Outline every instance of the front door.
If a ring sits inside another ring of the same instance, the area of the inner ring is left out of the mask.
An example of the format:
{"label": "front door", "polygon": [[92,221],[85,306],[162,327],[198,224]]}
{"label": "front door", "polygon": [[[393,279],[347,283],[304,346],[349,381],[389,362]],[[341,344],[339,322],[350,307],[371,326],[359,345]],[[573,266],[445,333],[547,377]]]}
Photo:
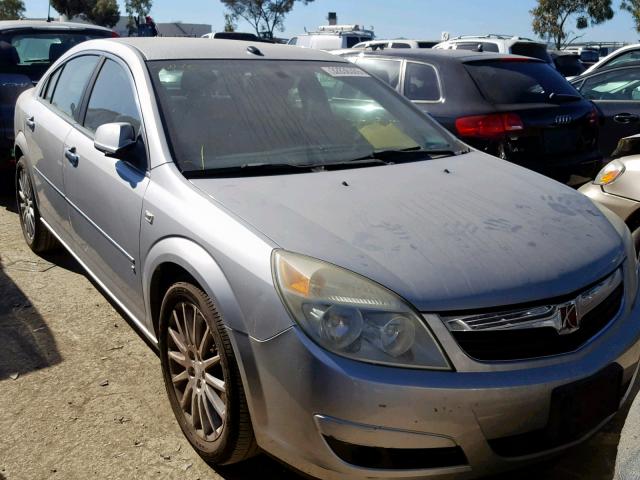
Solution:
{"label": "front door", "polygon": [[640,133],[640,67],[627,67],[599,73],[587,78],[580,87],[581,93],[587,98],[594,101],[601,111],[604,117],[599,136],[599,148],[606,159],[612,154],[621,138]]}
{"label": "front door", "polygon": [[[127,68],[115,60],[107,58],[101,67],[90,93],[85,113],[78,126],[68,135],[65,145],[64,181],[69,202],[69,216],[76,244],[76,250],[86,264],[137,319],[144,319],[144,309],[139,252],[139,236],[143,197],[148,184],[146,173],[146,152],[141,131],[141,118],[133,82]],[[94,134],[101,125],[115,122],[126,122],[133,125],[139,141],[124,158],[108,157],[94,147]]]}

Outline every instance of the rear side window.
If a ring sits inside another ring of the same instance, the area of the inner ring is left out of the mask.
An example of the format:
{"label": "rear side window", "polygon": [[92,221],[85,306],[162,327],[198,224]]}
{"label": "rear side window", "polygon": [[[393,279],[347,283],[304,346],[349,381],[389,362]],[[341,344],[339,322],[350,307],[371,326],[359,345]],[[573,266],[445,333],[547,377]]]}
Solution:
{"label": "rear side window", "polygon": [[618,56],[605,64],[608,68],[615,65],[619,65],[630,62],[636,62],[640,61],[640,49],[636,50],[629,51]]}
{"label": "rear side window", "polygon": [[389,85],[395,89],[399,84],[401,61],[389,60],[362,58],[357,61],[358,65]]}
{"label": "rear side window", "polygon": [[426,41],[428,42],[418,42],[418,48],[430,48],[434,47],[437,43],[438,42],[430,42]]}
{"label": "rear side window", "polygon": [[407,62],[404,85],[404,95],[411,100],[418,101],[436,101],[440,100],[441,96],[437,74],[433,66],[411,62]]}
{"label": "rear side window", "polygon": [[550,62],[550,58],[545,46],[532,43],[516,43],[511,46],[510,52],[515,55],[519,55],[528,57],[535,58],[542,60],[546,62]]}
{"label": "rear side window", "polygon": [[640,100],[640,68],[626,68],[620,70],[599,74],[585,80],[580,89],[581,93],[587,98],[591,100],[620,100],[624,101],[635,100]]}
{"label": "rear side window", "polygon": [[101,69],[96,81],[88,103],[84,124],[85,128],[93,132],[100,126],[107,123],[120,122],[130,123],[138,134],[140,126],[140,116],[138,112],[136,98],[129,77],[123,68],[112,60],[107,60]]}
{"label": "rear side window", "polygon": [[407,43],[395,42],[391,44],[391,48],[411,48],[411,46]]}
{"label": "rear side window", "polygon": [[93,72],[98,62],[98,56],[86,55],[84,56],[76,57],[66,63],[59,77],[51,102],[58,110],[70,117],[75,119],[84,91]]}
{"label": "rear side window", "polygon": [[57,83],[59,77],[62,71],[62,68],[58,68],[49,78],[47,83],[46,88],[43,92],[43,97],[46,101],[50,102]]}
{"label": "rear side window", "polygon": [[551,93],[558,95],[577,95],[578,93],[554,68],[545,63],[534,61],[481,61],[464,64],[466,69],[477,85],[480,91],[487,100],[495,104],[549,103]]}
{"label": "rear side window", "polygon": [[358,43],[359,43],[362,41],[361,37],[346,36],[346,48],[351,48]]}
{"label": "rear side window", "polygon": [[577,76],[584,72],[586,69],[582,63],[577,55],[558,55],[554,60],[554,62],[558,71],[565,76]]}

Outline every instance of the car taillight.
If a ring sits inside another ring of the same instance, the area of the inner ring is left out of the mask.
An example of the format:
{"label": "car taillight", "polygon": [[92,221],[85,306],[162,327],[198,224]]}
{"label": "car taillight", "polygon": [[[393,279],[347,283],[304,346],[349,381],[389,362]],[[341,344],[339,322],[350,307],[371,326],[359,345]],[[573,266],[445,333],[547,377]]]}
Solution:
{"label": "car taillight", "polygon": [[594,107],[587,117],[587,122],[588,120],[589,125],[594,126],[598,125],[599,121],[599,114],[598,110]]}
{"label": "car taillight", "polygon": [[524,129],[524,125],[519,115],[512,113],[495,114],[472,116],[458,118],[455,123],[458,134],[463,137],[495,137],[504,135],[506,133],[520,131]]}
{"label": "car taillight", "polygon": [[118,33],[114,31],[111,32],[111,37],[114,38],[118,38],[120,37]]}

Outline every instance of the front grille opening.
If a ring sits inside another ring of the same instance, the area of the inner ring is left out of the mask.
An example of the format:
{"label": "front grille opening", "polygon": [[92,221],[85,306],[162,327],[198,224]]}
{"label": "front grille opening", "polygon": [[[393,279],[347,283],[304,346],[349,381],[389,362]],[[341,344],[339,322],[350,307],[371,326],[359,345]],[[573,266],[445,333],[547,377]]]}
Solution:
{"label": "front grille opening", "polygon": [[334,453],[342,460],[352,465],[364,468],[395,470],[427,469],[463,466],[468,464],[465,454],[459,446],[454,447],[413,449],[399,449],[363,446],[347,443],[333,437],[323,436]]}
{"label": "front grille opening", "polygon": [[472,331],[455,331],[451,332],[461,348],[471,357],[480,361],[497,361],[522,360],[568,353],[577,350],[585,344],[592,338],[606,328],[619,312],[623,302],[624,287],[621,283],[611,294],[596,307],[583,317],[580,328],[571,334],[561,335],[553,328],[536,328],[516,330]]}

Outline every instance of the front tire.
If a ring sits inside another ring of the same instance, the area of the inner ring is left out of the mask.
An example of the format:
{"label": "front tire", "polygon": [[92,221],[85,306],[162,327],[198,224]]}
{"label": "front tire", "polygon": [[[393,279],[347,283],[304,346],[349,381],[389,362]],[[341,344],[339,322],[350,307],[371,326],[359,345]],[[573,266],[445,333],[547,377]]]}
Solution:
{"label": "front tire", "polygon": [[58,247],[58,242],[48,229],[44,225],[41,221],[40,213],[35,198],[34,190],[24,157],[21,157],[16,166],[16,199],[20,222],[24,238],[27,244],[34,253],[41,254],[54,249]]}
{"label": "front tire", "polygon": [[198,454],[207,462],[220,465],[236,463],[249,458],[258,452],[239,371],[232,347],[221,317],[211,299],[198,287],[186,282],[179,282],[169,288],[162,302],[159,330],[159,345],[164,382],[173,412],[184,434]]}

